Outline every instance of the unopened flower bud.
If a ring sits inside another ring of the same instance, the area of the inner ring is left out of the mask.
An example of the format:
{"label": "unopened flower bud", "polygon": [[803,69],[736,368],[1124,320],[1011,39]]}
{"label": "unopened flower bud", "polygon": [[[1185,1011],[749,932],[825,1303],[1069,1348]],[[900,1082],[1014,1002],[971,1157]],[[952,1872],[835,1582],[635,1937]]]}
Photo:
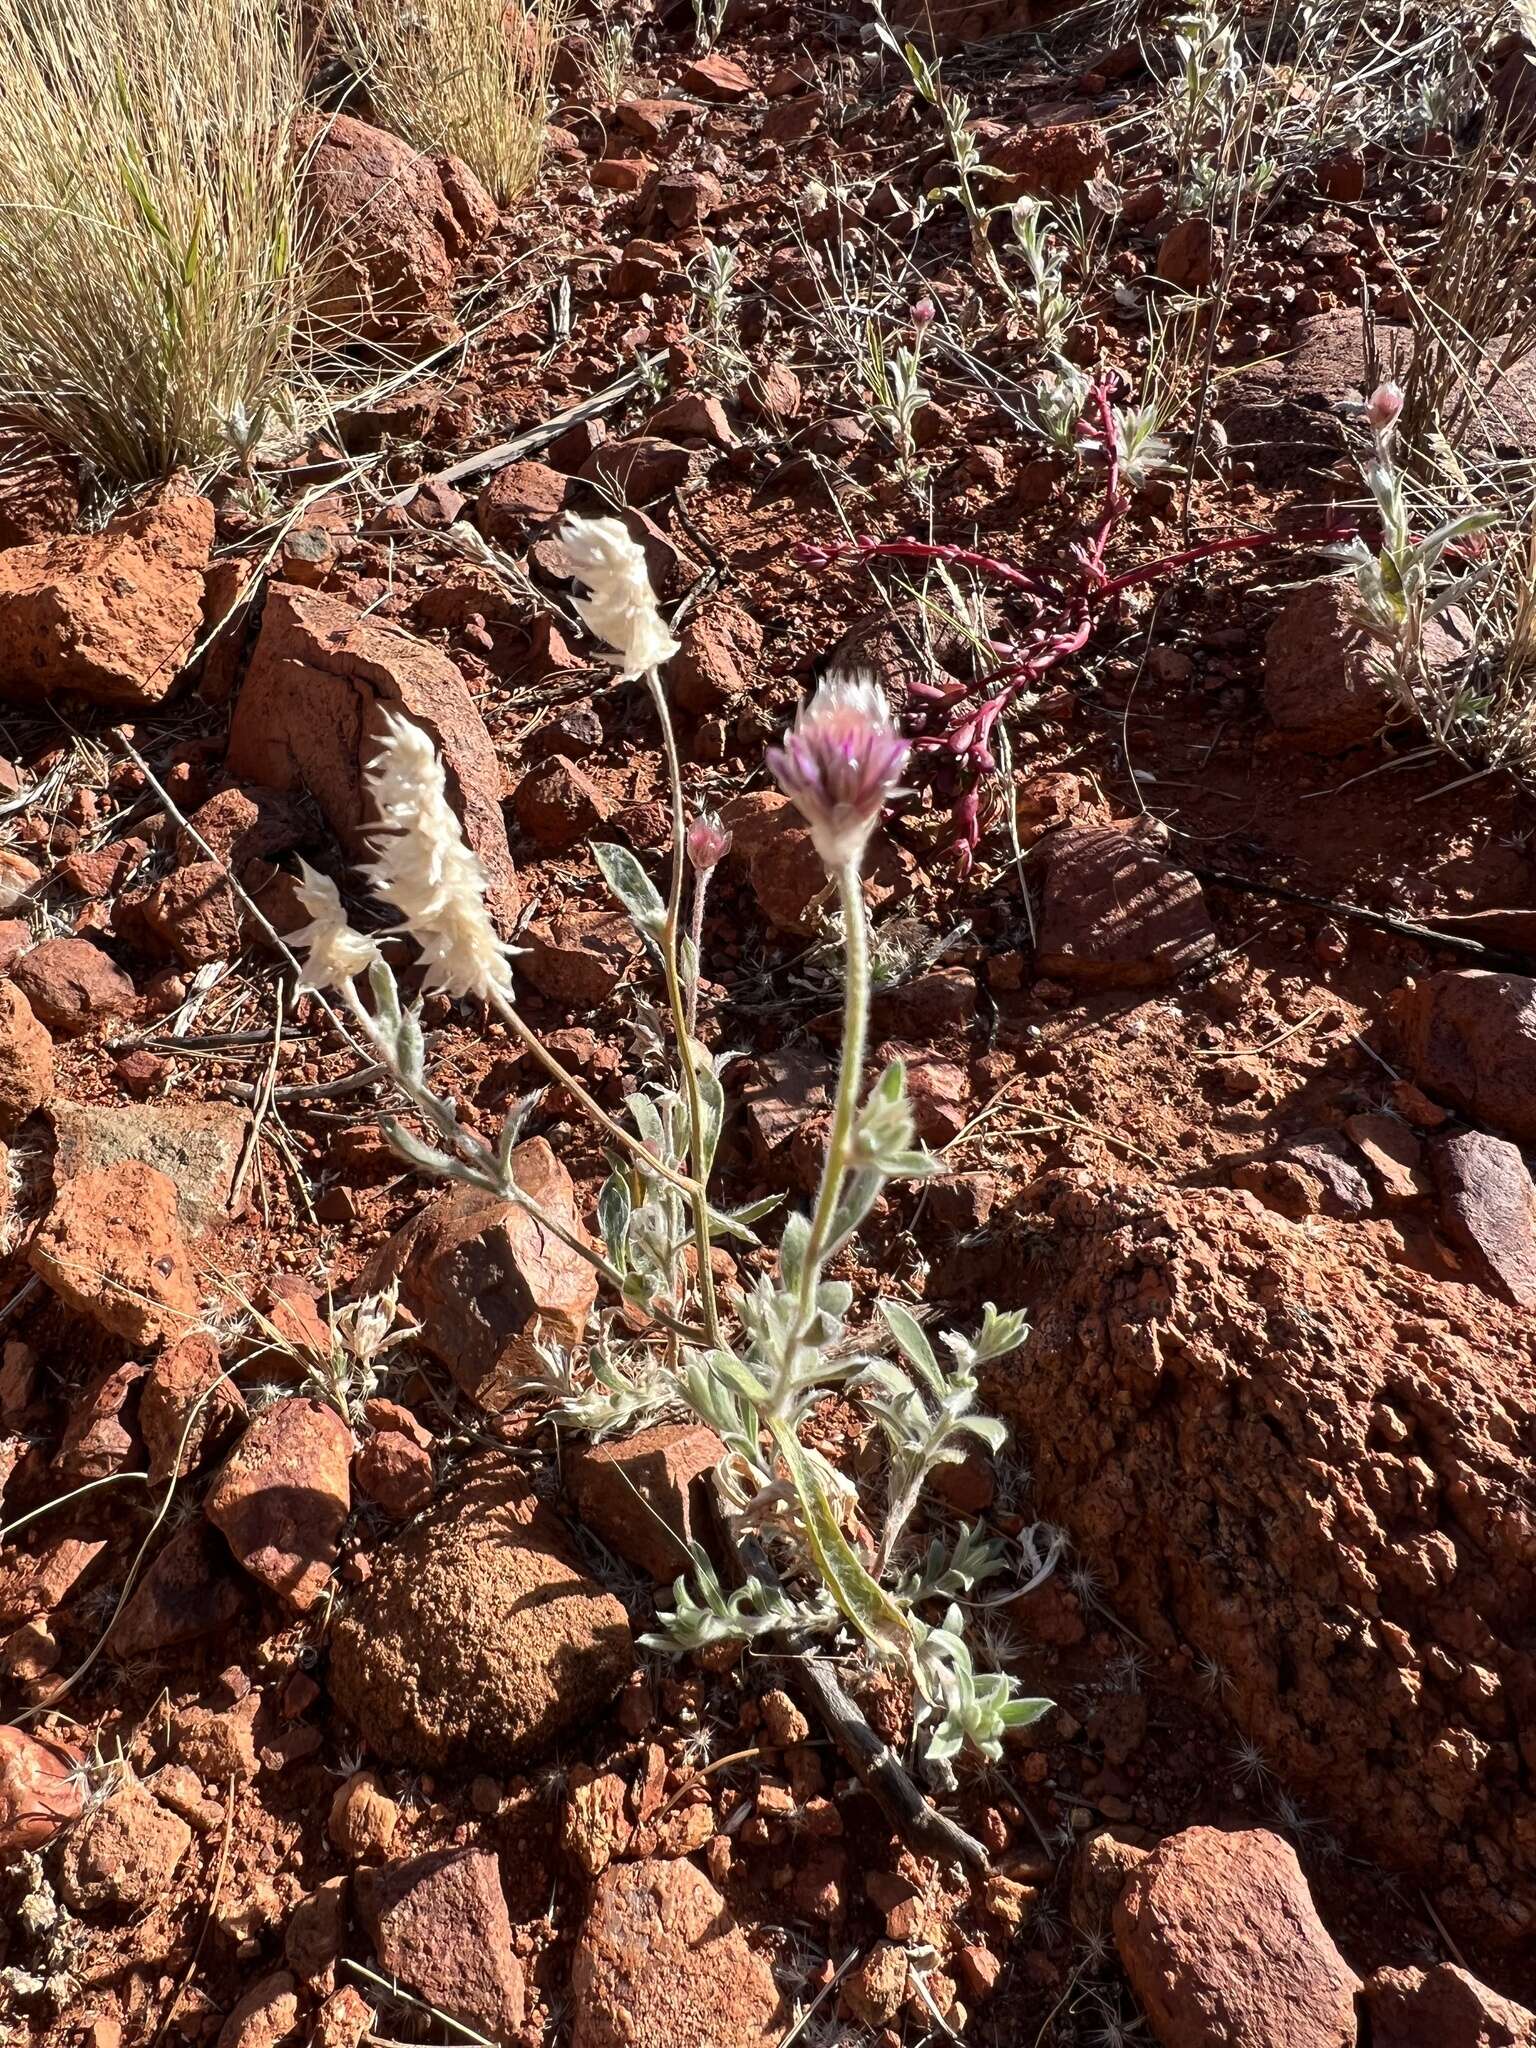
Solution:
{"label": "unopened flower bud", "polygon": [[911,310],[911,317],[914,325],[920,329],[925,327],[933,321],[936,315],[936,309],[931,298],[926,296],[916,301]]}
{"label": "unopened flower bud", "polygon": [[728,854],[733,843],[733,835],[713,813],[705,813],[695,818],[688,828],[685,844],[689,861],[697,872],[706,873],[714,869]]}
{"label": "unopened flower bud", "polygon": [[1401,413],[1404,402],[1404,392],[1396,383],[1384,382],[1373,392],[1367,404],[1367,418],[1372,431],[1380,434],[1393,425]]}
{"label": "unopened flower bud", "polygon": [[837,872],[859,858],[888,798],[896,792],[910,749],[897,727],[882,689],[869,677],[831,676],[802,707],[781,745],[767,750],[769,770],[809,824],[816,849],[828,871]]}

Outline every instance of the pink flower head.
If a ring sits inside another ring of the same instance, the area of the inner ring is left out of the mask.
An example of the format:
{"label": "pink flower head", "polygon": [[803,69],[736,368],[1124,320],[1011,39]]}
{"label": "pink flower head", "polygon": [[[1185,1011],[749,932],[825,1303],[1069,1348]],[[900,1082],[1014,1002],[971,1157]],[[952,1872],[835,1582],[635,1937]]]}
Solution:
{"label": "pink flower head", "polygon": [[1396,383],[1383,382],[1372,394],[1367,404],[1367,420],[1374,433],[1383,433],[1394,424],[1402,411],[1404,400],[1404,392]]}
{"label": "pink flower head", "polygon": [[688,828],[686,836],[686,850],[690,863],[697,872],[709,873],[728,855],[733,843],[733,835],[713,813],[704,813],[694,819]]}
{"label": "pink flower head", "polygon": [[936,308],[931,298],[924,296],[911,307],[911,317],[914,325],[920,329],[931,323],[936,315]]}
{"label": "pink flower head", "polygon": [[878,683],[864,675],[833,675],[824,680],[812,698],[802,704],[781,746],[767,749],[769,770],[809,824],[816,850],[830,872],[857,862],[888,798],[896,792],[909,752]]}

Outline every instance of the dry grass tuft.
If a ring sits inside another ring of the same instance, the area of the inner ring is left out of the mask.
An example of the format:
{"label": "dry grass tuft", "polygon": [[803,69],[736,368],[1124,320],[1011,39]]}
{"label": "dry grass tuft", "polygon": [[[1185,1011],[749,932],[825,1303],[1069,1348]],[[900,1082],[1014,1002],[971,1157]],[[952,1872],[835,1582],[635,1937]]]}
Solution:
{"label": "dry grass tuft", "polygon": [[531,187],[539,165],[548,101],[548,85],[561,17],[559,0],[537,7],[494,0],[333,0],[327,24],[364,84],[380,121],[425,153],[451,152],[468,164],[501,205],[508,204]]}
{"label": "dry grass tuft", "polygon": [[305,82],[290,0],[0,0],[0,388],[0,416],[78,455],[112,480],[139,480],[215,459],[250,436],[290,379],[304,307],[293,133]]}

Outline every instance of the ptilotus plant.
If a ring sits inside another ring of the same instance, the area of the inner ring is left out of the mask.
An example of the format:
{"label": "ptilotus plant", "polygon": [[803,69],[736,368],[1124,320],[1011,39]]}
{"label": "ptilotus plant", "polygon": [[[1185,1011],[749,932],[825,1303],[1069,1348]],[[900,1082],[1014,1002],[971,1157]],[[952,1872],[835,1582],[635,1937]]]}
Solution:
{"label": "ptilotus plant", "polygon": [[[696,1038],[702,894],[729,838],[712,818],[688,819],[661,670],[677,646],[659,614],[640,550],[617,520],[570,520],[561,538],[583,622],[612,649],[619,675],[643,681],[656,707],[669,771],[675,832],[665,895],[626,848],[595,845],[601,871],[645,940],[667,995],[670,1071],[660,1087],[628,1097],[629,1124],[608,1117],[543,1046],[517,1012],[511,957],[485,910],[485,879],[446,800],[442,764],[420,730],[392,716],[367,779],[379,822],[366,878],[421,953],[427,989],[483,1001],[573,1094],[607,1139],[610,1170],[596,1208],[601,1245],[588,1245],[518,1185],[511,1166],[520,1118],[511,1117],[493,1146],[466,1129],[425,1075],[423,1030],[377,944],[348,925],[335,884],[305,869],[307,986],[332,988],[433,1136],[425,1141],[391,1118],[382,1126],[401,1156],[424,1173],[471,1184],[521,1206],[594,1265],[609,1294],[584,1355],[546,1353],[556,1422],[601,1436],[681,1406],[711,1426],[724,1448],[713,1476],[729,1555],[713,1558],[694,1543],[652,1640],[682,1651],[752,1641],[805,1655],[840,1645],[901,1666],[914,1684],[924,1757],[941,1780],[965,1748],[996,1758],[1005,1735],[1046,1711],[1002,1672],[977,1672],[965,1640],[966,1603],[1003,1565],[1002,1549],[971,1526],[918,1548],[911,1527],[930,1476],[976,1441],[995,1451],[1007,1432],[975,1408],[979,1367],[1021,1343],[1024,1320],[988,1305],[976,1337],[947,1333],[937,1349],[908,1308],[882,1300],[880,1322],[832,1268],[890,1181],[927,1176],[935,1161],[917,1145],[900,1062],[864,1086],[871,967],[861,873],[868,842],[903,774],[910,752],[874,682],[834,676],[804,706],[767,765],[806,821],[838,900],[843,934],[843,1034],[833,1114],[813,1207],[784,1220],[775,1263],[743,1289],[721,1288],[710,1254],[719,1242],[759,1245],[755,1228],[776,1201],[729,1212],[708,1191],[727,1106],[717,1057]],[[851,1479],[804,1438],[813,1409],[833,1389],[859,1403],[886,1439],[884,1513],[871,1514]]]}
{"label": "ptilotus plant", "polygon": [[1103,615],[1124,591],[1163,580],[1195,562],[1226,553],[1267,548],[1285,542],[1300,544],[1338,541],[1356,533],[1353,525],[1335,524],[1287,534],[1265,531],[1202,542],[1112,578],[1106,566],[1110,544],[1130,503],[1130,488],[1145,476],[1149,461],[1144,415],[1115,406],[1117,379],[1109,372],[1089,384],[1077,430],[1078,445],[1101,453],[1105,464],[1104,494],[1098,519],[1088,539],[1074,544],[1075,576],[1065,578],[1008,563],[968,548],[916,539],[864,537],[796,547],[798,560],[822,568],[843,560],[912,559],[965,568],[1031,607],[1032,617],[1012,634],[985,642],[995,665],[971,681],[909,679],[908,736],[915,755],[951,794],[955,828],[952,849],[962,875],[970,870],[980,838],[982,790],[997,766],[994,744],[999,722],[1032,693],[1048,673],[1083,650]]}
{"label": "ptilotus plant", "polygon": [[1466,557],[1462,544],[1499,522],[1496,512],[1472,507],[1445,517],[1426,532],[1414,532],[1409,484],[1397,459],[1396,439],[1405,396],[1397,384],[1383,383],[1366,402],[1365,418],[1371,437],[1371,455],[1365,474],[1381,529],[1380,545],[1373,550],[1359,534],[1335,551],[1354,573],[1357,616],[1380,650],[1377,667],[1405,713],[1420,720],[1436,740],[1453,752],[1460,732],[1479,707],[1475,694],[1431,681],[1425,635],[1433,619],[1456,610],[1489,573],[1489,562],[1473,562],[1460,576],[1447,577],[1444,562]]}

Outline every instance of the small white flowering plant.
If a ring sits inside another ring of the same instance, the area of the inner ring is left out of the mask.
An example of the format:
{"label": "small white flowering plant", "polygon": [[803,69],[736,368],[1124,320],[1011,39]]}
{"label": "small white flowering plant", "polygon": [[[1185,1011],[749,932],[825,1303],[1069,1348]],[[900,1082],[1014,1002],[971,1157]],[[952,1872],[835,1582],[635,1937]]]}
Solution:
{"label": "small white flowering plant", "polygon": [[[1004,1569],[1003,1548],[972,1526],[918,1548],[911,1528],[930,1477],[976,1444],[996,1453],[1007,1432],[975,1407],[980,1368],[1022,1342],[1024,1319],[988,1306],[975,1338],[948,1332],[936,1348],[910,1309],[884,1300],[876,1322],[833,1268],[890,1181],[927,1176],[935,1162],[917,1145],[900,1062],[864,1087],[871,974],[861,871],[870,839],[909,755],[880,689],[858,675],[825,681],[768,758],[773,775],[804,817],[841,909],[844,976],[843,1035],[834,1106],[814,1206],[784,1220],[774,1263],[743,1289],[722,1283],[712,1253],[725,1242],[758,1246],[755,1227],[777,1202],[727,1211],[709,1190],[726,1111],[721,1065],[696,1035],[703,892],[730,836],[709,816],[688,821],[661,669],[675,649],[648,582],[643,553],[616,519],[570,520],[562,534],[566,567],[586,591],[577,608],[626,676],[643,681],[655,704],[670,774],[674,838],[665,894],[628,849],[595,845],[597,863],[658,962],[670,1024],[668,1073],[659,1087],[629,1096],[627,1124],[608,1116],[542,1044],[517,1011],[511,960],[486,911],[484,879],[447,801],[442,766],[425,734],[399,718],[387,721],[369,781],[380,824],[367,878],[421,952],[428,989],[482,1000],[580,1103],[608,1141],[610,1171],[597,1205],[598,1244],[571,1230],[518,1185],[511,1163],[520,1121],[514,1114],[494,1145],[467,1130],[427,1077],[420,1014],[406,1005],[379,945],[350,928],[334,884],[306,869],[305,985],[334,990],[431,1135],[383,1122],[394,1147],[421,1172],[470,1184],[521,1205],[595,1266],[608,1295],[584,1356],[551,1356],[548,1389],[559,1424],[602,1436],[681,1407],[711,1426],[723,1448],[713,1479],[728,1556],[693,1545],[653,1641],[693,1652],[752,1642],[805,1656],[840,1646],[901,1667],[912,1681],[925,1759],[940,1781],[964,1750],[995,1760],[1007,1733],[1034,1721],[1050,1703],[1023,1697],[1011,1675],[976,1671],[964,1630],[978,1587]],[[884,1513],[870,1512],[853,1480],[806,1438],[813,1411],[834,1390],[857,1402],[885,1440]]]}

